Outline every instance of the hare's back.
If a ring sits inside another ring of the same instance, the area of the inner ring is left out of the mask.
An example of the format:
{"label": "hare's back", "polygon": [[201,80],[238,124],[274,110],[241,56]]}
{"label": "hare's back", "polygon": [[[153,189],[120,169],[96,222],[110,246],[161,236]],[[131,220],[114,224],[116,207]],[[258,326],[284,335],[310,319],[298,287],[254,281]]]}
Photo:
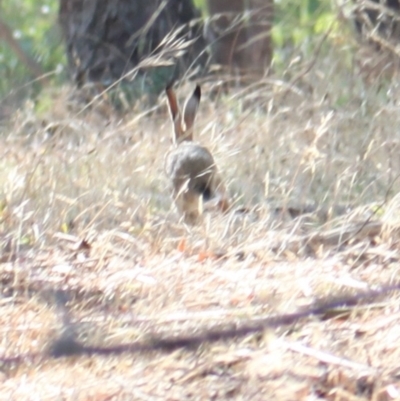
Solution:
{"label": "hare's back", "polygon": [[213,157],[209,150],[192,142],[188,142],[181,144],[175,149],[168,154],[166,162],[166,173],[173,179],[185,178],[183,177],[194,179],[202,176],[205,178],[213,174],[215,169],[215,165]]}

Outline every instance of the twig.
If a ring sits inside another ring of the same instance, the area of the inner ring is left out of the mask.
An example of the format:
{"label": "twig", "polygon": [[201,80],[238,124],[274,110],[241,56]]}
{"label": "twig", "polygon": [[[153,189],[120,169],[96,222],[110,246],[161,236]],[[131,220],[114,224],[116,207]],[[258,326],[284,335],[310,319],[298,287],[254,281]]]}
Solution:
{"label": "twig", "polygon": [[306,355],[310,356],[319,360],[325,363],[344,367],[359,371],[368,371],[368,373],[376,374],[377,370],[369,366],[362,364],[343,358],[334,355],[326,352],[317,350],[303,345],[299,343],[291,343],[282,341],[281,344],[287,349]]}
{"label": "twig", "polygon": [[47,81],[47,77],[44,73],[44,71],[40,65],[33,58],[26,54],[18,42],[13,36],[11,28],[0,18],[0,40],[2,40],[9,46],[19,59],[27,68],[32,74],[36,78],[41,78],[43,81]]}

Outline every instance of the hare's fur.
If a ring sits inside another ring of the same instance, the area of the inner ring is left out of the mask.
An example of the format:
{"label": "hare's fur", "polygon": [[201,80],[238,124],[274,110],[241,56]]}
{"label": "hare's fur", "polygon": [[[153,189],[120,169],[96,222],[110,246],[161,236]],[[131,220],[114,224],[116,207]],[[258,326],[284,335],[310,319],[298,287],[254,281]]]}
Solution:
{"label": "hare's fur", "polygon": [[166,173],[171,183],[173,197],[178,210],[183,215],[186,222],[193,223],[197,221],[203,210],[203,204],[211,200],[216,200],[219,208],[225,211],[228,206],[228,202],[225,196],[225,191],[214,161],[212,154],[208,149],[192,141],[193,131],[193,126],[201,94],[199,85],[197,86],[192,96],[187,99],[182,116],[181,115],[174,91],[169,86],[166,90],[171,117],[174,125],[174,138],[175,148],[167,154],[165,166]]}

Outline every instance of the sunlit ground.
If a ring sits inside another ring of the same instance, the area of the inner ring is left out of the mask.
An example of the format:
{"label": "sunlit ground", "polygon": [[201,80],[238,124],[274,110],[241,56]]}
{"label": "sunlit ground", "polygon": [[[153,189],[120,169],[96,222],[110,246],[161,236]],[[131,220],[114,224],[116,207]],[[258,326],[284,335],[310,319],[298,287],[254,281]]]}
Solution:
{"label": "sunlit ground", "polygon": [[[0,400],[58,399],[77,400],[169,399],[328,400],[390,400],[400,398],[399,367],[399,295],[389,294],[370,303],[302,320],[289,326],[268,329],[261,333],[170,352],[155,351],[103,356],[46,357],[46,350],[63,329],[62,314],[50,291],[61,288],[69,294],[67,308],[81,343],[104,346],[147,340],[150,336],[188,334],[226,323],[234,325],[249,319],[303,309],[319,298],[353,293],[395,280],[400,271],[397,228],[400,181],[399,88],[396,82],[365,83],[337,49],[332,49],[307,70],[308,61],[290,68],[284,76],[276,73],[251,86],[209,98],[216,83],[205,84],[195,134],[196,140],[212,150],[234,205],[228,214],[205,213],[202,222],[194,227],[184,225],[172,204],[164,171],[164,156],[171,146],[171,126],[164,96],[159,97],[157,108],[151,112],[142,105],[123,115],[114,111],[104,98],[85,110],[68,87],[43,91],[42,100],[51,105],[39,113],[30,101],[16,111],[2,129],[0,140],[0,238],[2,249],[0,264],[2,342],[0,356],[18,360],[2,364]],[[193,83],[185,83],[178,89],[182,99],[193,90]]]}

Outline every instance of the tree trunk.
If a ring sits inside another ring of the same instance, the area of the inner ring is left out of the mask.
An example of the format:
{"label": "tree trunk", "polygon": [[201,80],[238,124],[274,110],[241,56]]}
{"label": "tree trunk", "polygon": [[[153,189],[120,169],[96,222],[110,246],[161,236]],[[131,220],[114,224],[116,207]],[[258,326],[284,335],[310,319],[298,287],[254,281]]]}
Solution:
{"label": "tree trunk", "polygon": [[[69,67],[73,79],[79,84],[89,81],[110,84],[114,82],[136,66],[142,60],[157,49],[161,42],[172,30],[187,24],[198,16],[191,0],[60,0],[59,19],[65,41]],[[195,59],[204,47],[204,43],[195,28],[186,27],[179,35],[186,38],[198,38],[181,60],[181,72]]]}
{"label": "tree trunk", "polygon": [[270,33],[272,25],[273,13],[273,0],[207,0],[208,8],[211,18],[211,25],[209,30],[207,30],[209,39],[213,42],[213,54],[215,62],[229,68],[232,73],[236,69],[242,73],[254,74],[257,76],[262,75],[266,72],[270,65],[273,52]]}

